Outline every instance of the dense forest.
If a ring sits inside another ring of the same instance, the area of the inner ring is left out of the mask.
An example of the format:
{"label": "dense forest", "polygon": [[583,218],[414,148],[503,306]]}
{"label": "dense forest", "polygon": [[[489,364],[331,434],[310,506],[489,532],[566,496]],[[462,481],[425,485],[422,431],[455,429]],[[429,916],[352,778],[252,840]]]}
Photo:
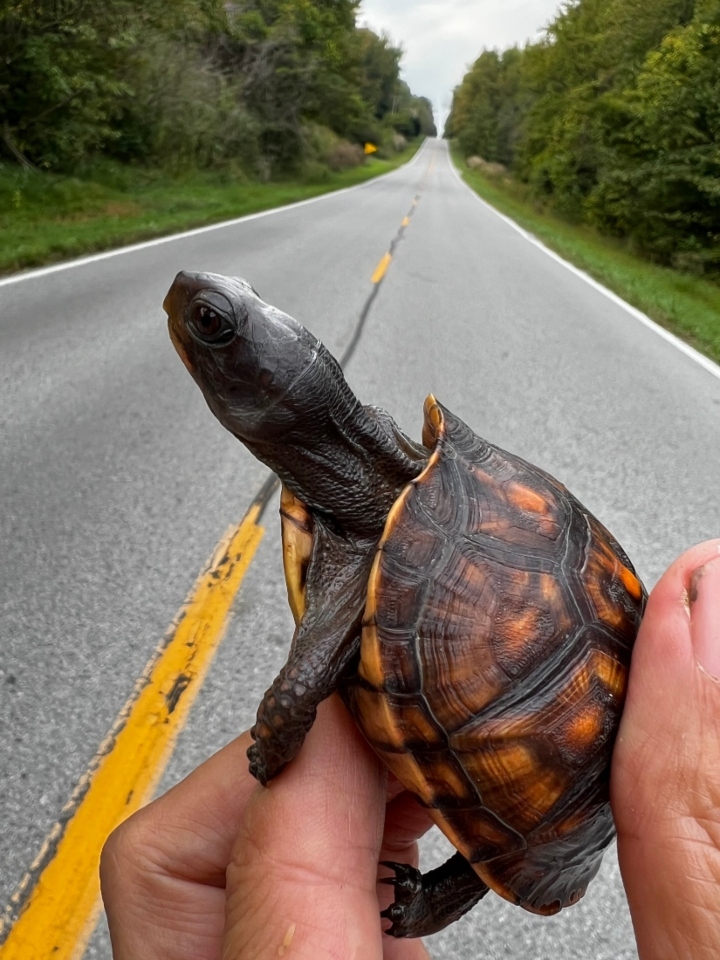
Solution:
{"label": "dense forest", "polygon": [[361,162],[366,141],[390,149],[404,139],[434,132],[432,109],[428,100],[414,96],[400,77],[401,52],[388,38],[357,26],[357,0],[114,0],[6,0],[0,7],[0,164],[72,173],[98,157],[137,165],[205,169],[234,164],[249,174],[267,179],[322,162],[336,168]]}
{"label": "dense forest", "polygon": [[503,51],[483,51],[457,88],[444,135],[455,138],[465,155],[509,168],[535,198],[546,202],[573,220],[594,225],[603,232],[627,239],[633,249],[662,263],[718,277],[720,273],[720,0],[569,0],[538,42]]}

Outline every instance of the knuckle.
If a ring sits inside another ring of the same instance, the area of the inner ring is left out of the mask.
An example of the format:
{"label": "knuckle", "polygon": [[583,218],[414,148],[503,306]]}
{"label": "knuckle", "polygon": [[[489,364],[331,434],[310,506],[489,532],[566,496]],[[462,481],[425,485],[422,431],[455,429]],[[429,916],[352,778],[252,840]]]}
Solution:
{"label": "knuckle", "polygon": [[138,874],[142,872],[150,837],[145,811],[139,811],[117,827],[106,840],[101,853],[100,866],[101,883],[121,884],[132,883]]}

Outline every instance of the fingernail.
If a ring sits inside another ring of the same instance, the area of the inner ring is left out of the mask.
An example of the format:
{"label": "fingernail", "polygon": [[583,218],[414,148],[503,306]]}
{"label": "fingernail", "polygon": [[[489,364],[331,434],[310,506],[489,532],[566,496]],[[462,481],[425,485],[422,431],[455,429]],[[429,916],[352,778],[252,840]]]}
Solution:
{"label": "fingernail", "polygon": [[691,580],[689,595],[691,619],[691,634],[696,659],[705,672],[720,680],[720,557],[707,563],[695,571]]}

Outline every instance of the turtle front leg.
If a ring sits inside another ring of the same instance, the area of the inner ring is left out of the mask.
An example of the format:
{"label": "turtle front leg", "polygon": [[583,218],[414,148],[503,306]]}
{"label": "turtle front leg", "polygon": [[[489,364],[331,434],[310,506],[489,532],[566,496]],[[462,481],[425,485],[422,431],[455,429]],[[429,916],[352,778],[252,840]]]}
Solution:
{"label": "turtle front leg", "polygon": [[251,734],[255,742],[248,750],[251,774],[265,786],[296,755],[315,719],[318,705],[336,690],[340,680],[359,650],[360,624],[365,603],[367,579],[373,553],[370,545],[352,545],[328,532],[318,524],[306,586],[306,611],[295,633],[289,659],[263,698]]}
{"label": "turtle front leg", "polygon": [[265,786],[298,752],[315,719],[318,705],[334,692],[345,669],[359,648],[359,634],[356,629],[354,637],[325,636],[319,639],[308,630],[307,641],[290,658],[266,693],[259,707],[256,722],[250,733],[255,742],[247,751],[250,773]]}
{"label": "turtle front leg", "polygon": [[380,915],[392,921],[392,925],[385,933],[397,938],[412,938],[425,936],[438,932],[464,915],[488,892],[488,886],[482,881],[462,854],[458,853],[439,868],[424,874],[408,864],[385,862],[381,864],[394,870],[396,876],[379,881],[395,887],[395,901]]}

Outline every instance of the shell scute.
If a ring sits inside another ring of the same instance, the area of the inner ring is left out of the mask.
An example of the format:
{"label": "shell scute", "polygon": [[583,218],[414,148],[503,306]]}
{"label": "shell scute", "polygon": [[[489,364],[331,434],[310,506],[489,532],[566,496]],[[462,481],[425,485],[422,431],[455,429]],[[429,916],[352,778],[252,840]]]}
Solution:
{"label": "shell scute", "polygon": [[407,503],[407,511],[400,514],[391,539],[383,548],[388,557],[398,561],[409,569],[430,569],[442,556],[445,545],[445,539],[434,524],[427,523],[424,512],[415,499],[409,499]]}
{"label": "shell scute", "polygon": [[441,754],[436,751],[417,753],[416,758],[419,762],[426,781],[424,802],[427,807],[440,809],[444,813],[456,809],[463,809],[480,804],[475,786],[461,762],[452,755]]}
{"label": "shell scute", "polygon": [[413,636],[406,630],[395,634],[385,633],[388,642],[385,648],[385,655],[383,659],[384,681],[384,688],[388,694],[403,694],[414,693],[420,689],[422,684],[422,674]]}
{"label": "shell scute", "polygon": [[472,465],[463,478],[464,505],[466,512],[464,526],[468,536],[477,535],[499,539],[517,548],[535,549],[548,556],[549,544],[561,541],[567,525],[567,507],[553,490],[539,490],[536,478],[520,467],[512,469],[506,467],[497,473],[493,472],[493,467],[497,467],[497,457],[482,465]]}
{"label": "shell scute", "polygon": [[517,583],[506,584],[506,593],[498,598],[489,639],[499,665],[511,680],[527,674],[538,661],[545,660],[556,648],[564,645],[574,626],[571,616],[565,605],[560,586],[555,578],[546,574],[529,574],[524,572],[519,574]]}
{"label": "shell scute", "polygon": [[[380,629],[393,632],[399,629],[407,629],[408,625],[416,623],[420,617],[425,604],[425,594],[429,584],[428,576],[421,576],[411,567],[403,563],[397,562],[393,556],[387,555],[383,561],[383,569],[377,580],[378,595],[382,595],[383,602],[376,607],[375,620]],[[386,587],[392,582],[392,590]]]}
{"label": "shell scute", "polygon": [[491,861],[498,857],[504,857],[516,851],[524,851],[528,845],[523,835],[509,826],[492,810],[481,804],[465,808],[449,807],[433,817],[446,835],[461,853],[473,864]]}
{"label": "shell scute", "polygon": [[485,804],[514,829],[525,835],[538,826],[566,791],[570,774],[554,763],[547,763],[547,745],[541,737],[527,736],[483,737],[473,750],[457,754],[478,785]]}
{"label": "shell scute", "polygon": [[403,746],[411,752],[425,755],[435,752],[445,752],[447,748],[447,738],[444,732],[428,709],[426,704],[422,698],[397,697],[393,699],[393,710],[399,718],[398,726],[403,732]]}
{"label": "shell scute", "polygon": [[[449,553],[447,561],[426,588],[421,620],[416,621],[417,653],[423,667],[423,692],[431,701],[438,720],[449,732],[469,721],[508,685],[510,679],[501,667],[490,645],[478,645],[477,637],[490,631],[495,603],[495,596],[490,568],[472,563],[461,548]],[[446,619],[450,611],[451,623]]]}
{"label": "shell scute", "polygon": [[624,622],[632,615],[637,604],[635,600],[637,579],[612,552],[607,544],[601,541],[595,549],[588,554],[585,580],[587,594],[592,603],[598,620],[609,625],[618,631],[622,631]]}
{"label": "shell scute", "polygon": [[[459,522],[458,510],[462,510],[462,505],[454,494],[454,488],[456,484],[454,464],[448,462],[447,469],[439,471],[434,468],[439,458],[439,451],[430,456],[426,469],[419,478],[410,485],[410,489],[405,505],[412,501],[410,508],[413,517],[422,516],[424,524],[429,524],[441,533],[449,525],[453,526]],[[413,495],[418,485],[422,485],[423,495],[420,500]]]}

